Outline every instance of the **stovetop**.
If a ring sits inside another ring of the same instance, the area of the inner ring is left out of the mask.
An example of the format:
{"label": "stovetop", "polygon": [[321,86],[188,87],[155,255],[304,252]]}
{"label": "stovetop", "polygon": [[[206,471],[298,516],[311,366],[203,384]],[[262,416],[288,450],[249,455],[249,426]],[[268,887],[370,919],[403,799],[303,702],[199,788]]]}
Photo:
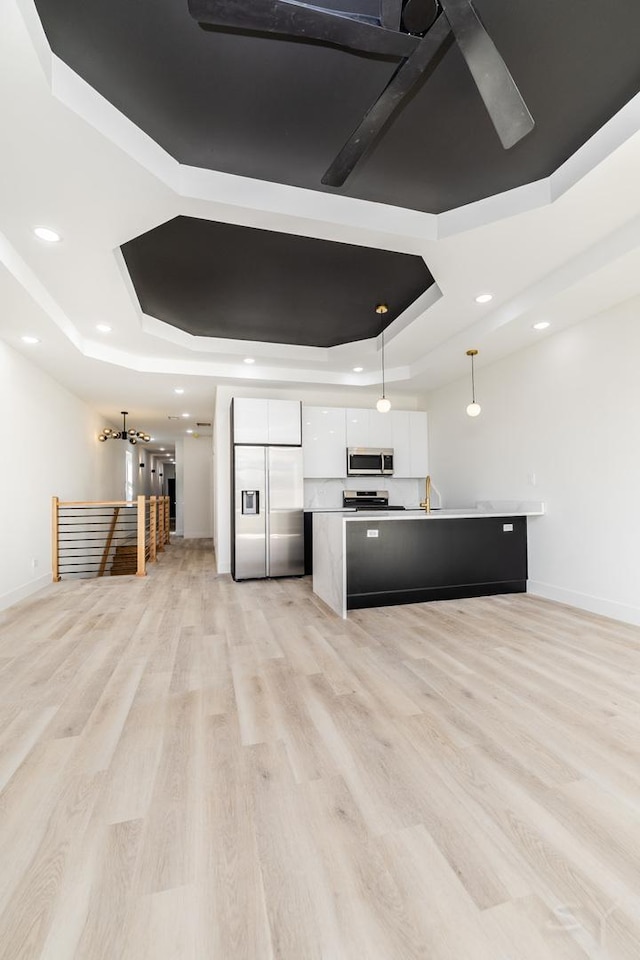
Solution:
{"label": "stovetop", "polygon": [[377,503],[366,505],[362,503],[358,503],[355,507],[356,511],[382,511],[405,510],[405,506],[397,505],[381,504]]}
{"label": "stovetop", "polygon": [[382,511],[393,510],[401,510],[406,509],[402,506],[389,504],[389,496],[388,491],[384,490],[363,491],[349,490],[343,491],[343,508],[354,508],[359,511],[365,511],[378,510]]}

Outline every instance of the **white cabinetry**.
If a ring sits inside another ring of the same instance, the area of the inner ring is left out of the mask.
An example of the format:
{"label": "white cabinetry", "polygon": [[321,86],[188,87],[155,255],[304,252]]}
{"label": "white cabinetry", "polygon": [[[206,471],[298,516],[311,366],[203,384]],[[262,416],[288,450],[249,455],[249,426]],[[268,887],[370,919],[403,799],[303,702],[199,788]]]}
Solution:
{"label": "white cabinetry", "polygon": [[426,412],[418,411],[391,411],[389,415],[392,423],[392,446],[394,450],[394,478],[424,478],[428,473],[428,449],[427,416]]}
{"label": "white cabinetry", "polygon": [[428,473],[428,452],[427,413],[422,411],[391,411],[385,415],[366,408],[345,408],[304,406],[302,414],[302,431],[304,475],[308,479],[346,478],[346,447],[394,448],[394,477],[398,479],[409,478],[424,478]]}
{"label": "white cabinetry", "polygon": [[347,447],[392,448],[392,413],[382,414],[375,410],[364,408],[351,408],[346,410],[346,421]]}
{"label": "white cabinetry", "polygon": [[410,411],[392,411],[386,415],[392,417],[392,441],[390,445],[394,451],[394,477],[400,478],[411,477],[411,440]]}
{"label": "white cabinetry", "polygon": [[244,444],[266,444],[301,445],[301,405],[300,401],[245,398],[233,398],[233,442]]}
{"label": "white cabinetry", "polygon": [[301,432],[301,405],[300,401],[280,400],[272,400],[268,401],[268,444],[300,445],[302,441]]}
{"label": "white cabinetry", "polygon": [[302,414],[303,460],[305,478],[346,478],[346,451],[345,408],[304,406]]}

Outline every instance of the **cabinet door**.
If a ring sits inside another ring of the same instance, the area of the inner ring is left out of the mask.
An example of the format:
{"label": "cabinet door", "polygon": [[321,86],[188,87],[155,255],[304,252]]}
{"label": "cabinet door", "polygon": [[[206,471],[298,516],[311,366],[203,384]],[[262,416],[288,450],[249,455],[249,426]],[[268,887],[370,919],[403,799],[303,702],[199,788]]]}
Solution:
{"label": "cabinet door", "polygon": [[268,405],[269,401],[261,399],[245,398],[233,398],[233,442],[244,444],[265,444],[269,442],[269,414]]}
{"label": "cabinet door", "polygon": [[369,416],[371,411],[366,408],[350,408],[346,410],[346,438],[348,447],[369,447],[373,445],[370,442]]}
{"label": "cabinet door", "polygon": [[423,478],[429,474],[428,450],[428,424],[427,413],[422,411],[411,411],[410,416],[410,440],[411,462],[409,476]]}
{"label": "cabinet door", "polygon": [[301,435],[301,405],[300,401],[284,400],[268,400],[268,438],[265,442],[270,444],[291,445],[300,445],[302,440]]}
{"label": "cabinet door", "polygon": [[345,410],[341,408],[303,406],[303,442],[304,474],[305,478],[346,478],[346,451]]}
{"label": "cabinet door", "polygon": [[369,411],[369,442],[367,445],[374,448],[391,448],[393,445],[392,432],[392,411],[385,413],[381,413],[374,409]]}
{"label": "cabinet door", "polygon": [[399,411],[391,410],[386,416],[391,417],[392,435],[392,446],[394,450],[394,478],[406,478],[414,476],[412,472],[412,463],[411,418],[412,412],[403,410]]}

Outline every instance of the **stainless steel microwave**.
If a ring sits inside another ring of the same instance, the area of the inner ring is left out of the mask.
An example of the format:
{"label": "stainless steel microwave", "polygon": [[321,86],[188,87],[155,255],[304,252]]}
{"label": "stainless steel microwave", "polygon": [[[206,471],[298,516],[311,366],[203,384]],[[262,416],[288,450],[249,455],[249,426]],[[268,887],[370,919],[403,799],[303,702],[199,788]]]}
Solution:
{"label": "stainless steel microwave", "polygon": [[351,447],[347,450],[347,476],[393,476],[393,456],[394,452],[392,448],[375,448]]}

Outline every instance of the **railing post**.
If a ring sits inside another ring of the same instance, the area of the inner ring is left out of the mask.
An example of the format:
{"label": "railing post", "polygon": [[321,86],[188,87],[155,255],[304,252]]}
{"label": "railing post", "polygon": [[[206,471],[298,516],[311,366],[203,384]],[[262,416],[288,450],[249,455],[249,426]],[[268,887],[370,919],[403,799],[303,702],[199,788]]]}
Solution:
{"label": "railing post", "polygon": [[53,582],[59,582],[61,579],[59,572],[59,498],[55,496],[52,499],[52,578]]}
{"label": "railing post", "polygon": [[165,541],[168,545],[170,542],[170,499],[167,495],[164,498],[165,528]]}
{"label": "railing post", "polygon": [[158,513],[158,544],[157,548],[160,553],[164,550],[165,535],[164,528],[165,520],[164,501],[163,503],[164,498],[161,498]]}
{"label": "railing post", "polygon": [[146,576],[145,541],[145,495],[139,495],[137,499],[137,565],[136,576],[142,577]]}
{"label": "railing post", "polygon": [[149,537],[150,543],[149,562],[156,562],[157,558],[157,497],[154,495],[150,497],[150,528]]}

